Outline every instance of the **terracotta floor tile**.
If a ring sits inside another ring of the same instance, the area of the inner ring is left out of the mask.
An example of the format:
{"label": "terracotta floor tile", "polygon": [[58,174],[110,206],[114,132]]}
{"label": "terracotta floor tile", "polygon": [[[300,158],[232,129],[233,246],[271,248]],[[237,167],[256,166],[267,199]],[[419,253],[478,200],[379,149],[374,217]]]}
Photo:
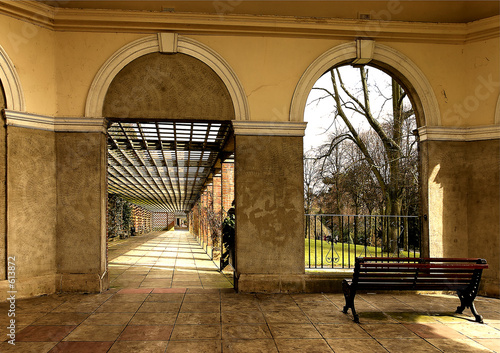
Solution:
{"label": "terracotta floor tile", "polygon": [[289,311],[280,311],[276,312],[264,312],[265,319],[269,323],[297,323],[295,324],[304,323],[310,323],[310,321],[306,315],[301,312]]}
{"label": "terracotta floor tile", "polygon": [[479,343],[471,339],[465,338],[463,339],[428,339],[427,341],[431,344],[444,352],[449,353],[475,353],[490,352],[492,351]]}
{"label": "terracotta floor tile", "polygon": [[[28,326],[35,323],[37,321],[41,318],[45,316],[50,313],[42,312],[18,313],[16,310],[16,325],[19,326]],[[1,323],[8,324],[9,324],[10,320],[10,319],[6,314],[4,317],[5,321]]]}
{"label": "terracotta floor tile", "polygon": [[138,326],[127,326],[123,331],[117,340],[126,341],[168,341],[172,332],[173,326],[169,325],[165,325],[149,326],[140,325]]}
{"label": "terracotta floor tile", "polygon": [[403,323],[403,326],[410,330],[419,336],[426,339],[429,338],[446,338],[459,339],[466,337],[448,326],[441,323],[416,324]]}
{"label": "terracotta floor tile", "polygon": [[182,302],[184,298],[184,294],[182,293],[151,293],[146,300],[146,302]]}
{"label": "terracotta floor tile", "polygon": [[101,313],[95,313],[90,315],[83,323],[83,325],[126,325],[131,319],[134,315],[134,313],[114,313],[103,312]]}
{"label": "terracotta floor tile", "polygon": [[208,294],[195,293],[187,292],[184,298],[184,303],[199,302],[203,302],[220,303],[221,298],[219,293],[206,293]]}
{"label": "terracotta floor tile", "polygon": [[181,303],[169,302],[144,302],[139,309],[138,312],[152,312],[150,313],[159,312],[172,312],[177,313],[181,307]]}
{"label": "terracotta floor tile", "polygon": [[17,340],[15,346],[5,342],[0,343],[0,352],[5,353],[46,353],[50,351],[56,344],[56,342],[19,342]]}
{"label": "terracotta floor tile", "polygon": [[223,325],[222,330],[222,339],[256,339],[273,338],[268,327],[266,324],[252,324],[250,325]]}
{"label": "terracotta floor tile", "polygon": [[306,314],[311,322],[316,323],[352,323],[352,317],[343,313],[339,311],[330,311],[326,312],[322,310],[315,309],[310,311],[305,311]]}
{"label": "terracotta floor tile", "polygon": [[[399,322],[397,321],[387,314],[383,312],[361,312],[363,313],[359,313],[358,312],[359,316],[360,323],[364,324],[377,323],[395,323]],[[347,315],[348,317],[352,319],[352,315],[350,311]]]}
{"label": "terracotta floor tile", "polygon": [[100,303],[81,303],[65,302],[53,310],[53,312],[71,312],[90,313],[95,311],[102,304]]}
{"label": "terracotta floor tile", "polygon": [[436,323],[439,321],[434,317],[425,313],[411,312],[387,312],[386,315],[395,320],[401,323]]}
{"label": "terracotta floor tile", "polygon": [[266,322],[263,313],[259,311],[245,312],[231,311],[233,312],[222,312],[222,323],[227,324],[247,324],[264,323]]}
{"label": "terracotta floor tile", "polygon": [[482,324],[473,322],[469,322],[471,323],[448,324],[449,327],[457,331],[470,338],[500,338],[500,331],[494,328],[487,325]]}
{"label": "terracotta floor tile", "polygon": [[250,340],[223,340],[223,353],[271,353],[278,352],[274,340],[270,339],[254,339]]}
{"label": "terracotta floor tile", "polygon": [[109,350],[113,343],[114,342],[59,342],[49,353],[67,353],[69,352],[74,353],[105,353]]}
{"label": "terracotta floor tile", "polygon": [[356,324],[315,324],[316,327],[324,338],[343,338],[347,339],[354,338],[363,339],[370,338],[370,335],[362,328]]}
{"label": "terracotta floor tile", "polygon": [[143,313],[137,312],[133,317],[129,323],[129,325],[173,325],[176,321],[177,313],[168,312],[158,313]]}
{"label": "terracotta floor tile", "polygon": [[418,336],[411,331],[407,329],[407,328],[400,324],[364,324],[360,326],[368,333],[368,334],[377,339],[382,338],[418,338]]}
{"label": "terracotta floor tile", "polygon": [[318,331],[314,325],[310,324],[269,324],[270,328],[273,338],[278,339],[283,339],[287,338],[292,339],[304,339],[308,338],[313,339],[318,338],[322,338],[321,334]]}
{"label": "terracotta floor tile", "polygon": [[164,353],[167,346],[168,342],[164,341],[116,341],[113,345],[109,351],[109,353]]}
{"label": "terracotta floor tile", "polygon": [[291,303],[268,302],[267,302],[260,302],[259,305],[262,311],[266,312],[287,311],[294,311],[301,312],[300,308],[295,302]]}
{"label": "terracotta floor tile", "polygon": [[379,342],[374,339],[328,339],[326,340],[335,353],[388,353]]}
{"label": "terracotta floor tile", "polygon": [[182,312],[178,314],[176,324],[196,324],[200,325],[205,324],[220,324],[221,320],[221,317],[219,313],[184,313]]}
{"label": "terracotta floor tile", "polygon": [[196,341],[169,341],[167,348],[166,353],[221,353],[221,340],[198,340]]}
{"label": "terracotta floor tile", "polygon": [[[402,338],[400,339],[377,339],[383,347],[387,349],[391,353],[411,352],[414,353],[437,353],[441,351],[429,343],[423,340],[419,339],[410,339]],[[455,350],[454,353],[458,353]]]}
{"label": "terracotta floor tile", "polygon": [[23,342],[57,342],[61,340],[77,327],[72,325],[73,326],[29,326],[20,331],[16,336],[16,341]]}
{"label": "terracotta floor tile", "polygon": [[96,310],[96,313],[119,313],[117,312],[126,313],[134,313],[141,307],[142,303],[143,302],[135,302],[113,303],[109,302],[111,303],[106,302]]}
{"label": "terracotta floor tile", "polygon": [[210,303],[198,302],[194,302],[190,303],[183,303],[180,311],[183,312],[216,312],[216,313],[220,312],[220,303],[214,303],[208,302]]}
{"label": "terracotta floor tile", "polygon": [[149,293],[127,293],[119,292],[111,297],[106,303],[113,303],[132,302],[143,302],[149,295]]}
{"label": "terracotta floor tile", "polygon": [[500,352],[500,339],[473,339],[477,342],[483,346],[492,350],[496,352]]}
{"label": "terracotta floor tile", "polygon": [[276,339],[276,343],[278,347],[279,353],[332,353],[334,352],[330,347],[326,341],[322,339]]}
{"label": "terracotta floor tile", "polygon": [[125,327],[124,325],[111,326],[88,325],[80,325],[70,334],[63,341],[115,341],[121,333]]}
{"label": "terracotta floor tile", "polygon": [[172,280],[170,279],[151,279],[146,277],[142,283],[141,282],[141,287],[154,288],[170,288],[172,284]]}
{"label": "terracotta floor tile", "polygon": [[89,315],[88,313],[70,313],[72,312],[64,313],[59,313],[55,312],[53,313],[49,313],[40,318],[33,323],[33,325],[78,325],[84,321]]}
{"label": "terracotta floor tile", "polygon": [[171,340],[179,340],[210,339],[214,339],[216,340],[221,339],[221,329],[220,325],[175,325],[172,333]]}
{"label": "terracotta floor tile", "polygon": [[173,293],[184,293],[186,292],[186,288],[155,288],[152,293],[154,294]]}
{"label": "terracotta floor tile", "polygon": [[224,302],[224,300],[221,304],[222,311],[249,311],[260,310],[259,304],[255,301],[250,301],[238,303],[239,302]]}

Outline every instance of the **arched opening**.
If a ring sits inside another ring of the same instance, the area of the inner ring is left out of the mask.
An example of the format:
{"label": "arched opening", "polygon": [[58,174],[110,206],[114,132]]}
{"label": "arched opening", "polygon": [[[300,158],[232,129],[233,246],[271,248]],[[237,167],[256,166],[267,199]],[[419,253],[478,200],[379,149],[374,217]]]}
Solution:
{"label": "arched opening", "polygon": [[315,84],[310,93],[304,116],[308,124],[304,141],[304,187],[306,222],[306,267],[350,268],[354,263],[354,258],[360,256],[372,256],[419,257],[421,250],[420,241],[421,235],[419,219],[420,200],[418,143],[416,115],[407,92],[396,78],[372,65],[338,65],[328,70]]}
{"label": "arched opening", "polygon": [[[233,164],[233,150],[231,120],[235,120],[235,109],[230,92],[220,76],[205,63],[194,57],[180,52],[167,54],[155,52],[143,55],[124,66],[111,81],[103,101],[102,115],[108,120],[107,139],[108,226],[107,239],[133,236],[137,247],[123,251],[123,247],[111,246],[109,252],[109,264],[110,286],[115,288],[132,287],[158,288],[232,286],[232,277],[220,275],[212,263],[220,264],[222,241],[222,223],[234,197],[234,190],[224,192],[224,169]],[[190,250],[195,239],[212,262],[210,266],[197,250]]]}
{"label": "arched opening", "polygon": [[[385,72],[395,79],[408,95],[414,111],[418,127],[440,125],[440,114],[436,98],[428,81],[419,68],[407,57],[401,53],[389,47],[373,42],[373,50],[370,57],[364,59],[366,63]],[[331,68],[353,63],[359,56],[357,49],[357,41],[337,46],[320,55],[307,69],[302,76],[295,90],[290,110],[290,121],[303,121],[308,97],[314,85],[321,76]],[[424,256],[429,254],[429,226],[426,216],[428,212],[427,170],[424,163],[420,166],[421,190],[420,215],[422,215],[421,240],[421,252]]]}

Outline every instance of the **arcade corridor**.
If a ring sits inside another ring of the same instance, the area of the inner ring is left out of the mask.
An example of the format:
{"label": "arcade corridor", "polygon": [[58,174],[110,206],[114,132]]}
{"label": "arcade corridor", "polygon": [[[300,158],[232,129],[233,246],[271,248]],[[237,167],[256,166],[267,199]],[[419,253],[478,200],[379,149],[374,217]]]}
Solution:
{"label": "arcade corridor", "polygon": [[200,246],[193,236],[188,231],[170,231],[168,232],[153,232],[148,234],[130,238],[124,241],[110,242],[108,253],[108,268],[110,275],[110,288],[114,289],[131,288],[194,288],[213,289],[232,288],[232,273],[228,273],[226,276],[220,273],[214,263]]}

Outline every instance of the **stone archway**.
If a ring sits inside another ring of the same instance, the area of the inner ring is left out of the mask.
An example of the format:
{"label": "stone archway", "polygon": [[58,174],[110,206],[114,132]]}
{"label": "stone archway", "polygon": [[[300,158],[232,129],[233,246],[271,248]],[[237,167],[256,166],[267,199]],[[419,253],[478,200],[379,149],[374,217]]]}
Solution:
{"label": "stone archway", "polygon": [[[110,121],[133,122],[155,121],[158,126],[167,122],[184,123],[205,121],[209,124],[220,121],[224,124],[234,120],[244,120],[248,118],[248,108],[245,95],[236,77],[225,61],[213,51],[199,43],[183,37],[170,34],[166,36],[152,36],[132,43],[116,53],[101,69],[95,79],[88,97],[86,115],[92,118],[107,117]],[[166,49],[164,44],[171,39],[172,48]],[[153,151],[154,156],[163,155],[162,151]],[[192,163],[196,160],[194,152],[190,157]],[[169,176],[172,168],[176,169],[175,162],[173,167],[169,165]],[[154,165],[168,165],[162,162]],[[163,199],[171,199],[169,194]],[[106,154],[105,145],[102,154]],[[102,239],[106,238],[104,231]],[[176,151],[175,158],[179,157]]]}
{"label": "stone archway", "polygon": [[[375,42],[372,59],[369,64],[388,72],[400,82],[408,93],[411,98],[416,113],[419,126],[436,126],[440,125],[440,113],[437,101],[431,86],[424,74],[408,57],[392,48]],[[332,67],[352,62],[357,56],[356,42],[352,42],[337,46],[320,55],[306,70],[297,84],[292,100],[290,111],[290,121],[303,121],[304,111],[308,96],[314,84],[326,71]]]}
{"label": "stone archway", "polygon": [[25,111],[25,106],[24,97],[19,78],[16,71],[13,63],[8,56],[5,50],[0,46],[0,81],[2,85],[5,101],[5,107],[11,110],[20,111]]}
{"label": "stone archway", "polygon": [[169,53],[179,53],[187,55],[197,59],[204,63],[215,72],[226,86],[234,106],[234,120],[250,120],[249,107],[243,87],[236,75],[230,66],[220,55],[210,48],[203,44],[195,40],[180,35],[169,33],[161,33],[156,36],[149,36],[130,43],[119,50],[109,58],[96,75],[90,89],[87,99],[85,111],[85,117],[98,118],[103,117],[103,109],[105,97],[112,81],[119,72],[128,64],[140,57],[152,53],[165,52],[164,46],[166,41],[170,41],[171,47]]}
{"label": "stone archway", "polygon": [[[364,63],[382,70],[394,77],[403,87],[408,94],[417,118],[417,127],[432,126],[441,126],[441,116],[436,98],[429,82],[421,70],[407,57],[403,54],[390,47],[372,42],[372,51]],[[303,121],[306,102],[313,86],[320,77],[328,70],[333,67],[353,63],[356,59],[360,59],[360,40],[356,42],[343,44],[329,50],[318,57],[306,70],[297,84],[292,100],[290,111],[290,121]],[[429,227],[428,216],[429,210],[428,171],[427,164],[423,160],[427,154],[427,146],[421,142],[420,153],[421,157],[419,162],[420,176],[421,197],[422,227],[421,249],[424,256],[429,255]]]}

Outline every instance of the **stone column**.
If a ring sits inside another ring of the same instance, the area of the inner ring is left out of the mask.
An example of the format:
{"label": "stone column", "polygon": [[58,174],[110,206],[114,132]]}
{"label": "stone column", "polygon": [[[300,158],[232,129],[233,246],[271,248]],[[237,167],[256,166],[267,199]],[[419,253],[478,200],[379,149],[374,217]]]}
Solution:
{"label": "stone column", "polygon": [[61,291],[76,291],[97,292],[107,289],[109,283],[107,269],[106,214],[107,191],[106,186],[107,168],[106,164],[107,148],[105,132],[60,132],[56,134],[57,170],[57,266],[61,279],[59,285]]}
{"label": "stone column", "polygon": [[420,128],[422,169],[423,179],[422,188],[427,200],[423,210],[428,213],[429,239],[429,253],[431,257],[458,257],[485,258],[490,266],[482,275],[480,293],[496,297],[500,296],[500,254],[498,250],[500,246],[500,170],[498,161],[500,160],[500,129],[496,126],[472,128],[448,128],[442,127]]}
{"label": "stone column", "polygon": [[237,289],[242,292],[301,292],[305,290],[304,240],[303,219],[304,215],[303,192],[303,136],[306,123],[288,123],[233,121],[236,139],[235,148],[236,249],[236,269]]}

